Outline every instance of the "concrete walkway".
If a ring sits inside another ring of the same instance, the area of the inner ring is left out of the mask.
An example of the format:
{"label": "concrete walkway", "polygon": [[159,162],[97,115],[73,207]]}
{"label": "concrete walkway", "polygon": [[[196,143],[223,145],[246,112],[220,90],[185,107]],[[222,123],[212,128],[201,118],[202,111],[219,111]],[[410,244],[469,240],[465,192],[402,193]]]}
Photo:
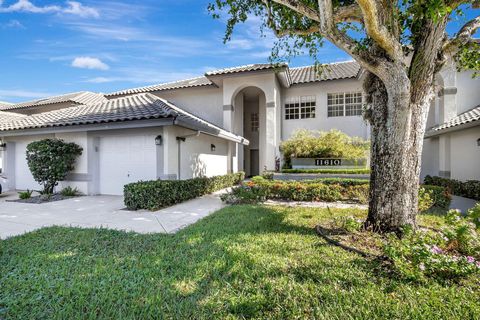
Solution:
{"label": "concrete walkway", "polygon": [[466,213],[469,209],[474,207],[478,201],[471,199],[463,197],[456,196],[452,196],[452,201],[450,207],[450,209],[457,209],[461,211],[459,212]]}
{"label": "concrete walkway", "polygon": [[194,223],[225,206],[218,196],[226,191],[222,190],[214,194],[191,200],[156,212],[142,211],[125,211],[122,196],[87,196],[43,204],[31,204],[12,202],[8,202],[4,200],[17,198],[17,192],[0,195],[0,239],[23,234],[43,227],[54,226],[68,226],[86,228],[105,228],[143,233],[174,233],[187,226]]}

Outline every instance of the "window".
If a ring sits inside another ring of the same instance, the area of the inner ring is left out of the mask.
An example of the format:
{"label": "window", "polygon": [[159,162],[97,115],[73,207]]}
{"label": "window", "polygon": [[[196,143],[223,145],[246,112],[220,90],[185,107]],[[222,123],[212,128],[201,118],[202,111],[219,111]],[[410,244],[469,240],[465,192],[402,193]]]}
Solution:
{"label": "window", "polygon": [[304,119],[315,118],[316,98],[315,96],[303,96],[301,97],[291,97],[287,99],[285,106],[285,120],[300,119]]}
{"label": "window", "polygon": [[254,132],[258,132],[259,128],[259,117],[258,113],[251,113],[251,131]]}
{"label": "window", "polygon": [[360,116],[362,113],[362,92],[354,92],[352,93],[336,93],[328,94],[327,103],[327,110],[328,117],[353,116]]}

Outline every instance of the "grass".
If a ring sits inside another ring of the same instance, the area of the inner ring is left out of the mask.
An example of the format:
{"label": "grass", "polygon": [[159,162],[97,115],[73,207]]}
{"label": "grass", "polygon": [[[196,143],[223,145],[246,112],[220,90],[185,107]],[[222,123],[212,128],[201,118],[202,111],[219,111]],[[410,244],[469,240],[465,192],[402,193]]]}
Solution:
{"label": "grass", "polygon": [[[115,231],[53,227],[2,241],[0,260],[0,319],[140,319],[157,318],[194,319],[231,319],[252,318],[275,319],[388,319],[471,319],[480,317],[480,291],[478,279],[471,279],[462,284],[447,285],[433,281],[420,285],[402,282],[380,269],[376,263],[331,246],[314,234],[313,227],[319,222],[332,220],[330,213],[323,209],[247,206],[227,207],[174,235],[142,235]],[[331,210],[335,216],[355,215],[362,218],[366,212],[359,210]],[[422,223],[434,224],[442,220],[437,216],[420,217]]]}

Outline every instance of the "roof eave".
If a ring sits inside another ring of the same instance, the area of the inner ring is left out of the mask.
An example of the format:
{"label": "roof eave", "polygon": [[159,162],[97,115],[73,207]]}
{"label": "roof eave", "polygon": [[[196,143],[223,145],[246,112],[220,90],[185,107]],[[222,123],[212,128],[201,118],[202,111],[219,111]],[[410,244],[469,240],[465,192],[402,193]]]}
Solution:
{"label": "roof eave", "polygon": [[473,120],[473,121],[455,126],[439,130],[436,131],[432,130],[427,131],[424,138],[426,139],[436,137],[445,134],[471,128],[473,127],[480,126],[480,120]]}

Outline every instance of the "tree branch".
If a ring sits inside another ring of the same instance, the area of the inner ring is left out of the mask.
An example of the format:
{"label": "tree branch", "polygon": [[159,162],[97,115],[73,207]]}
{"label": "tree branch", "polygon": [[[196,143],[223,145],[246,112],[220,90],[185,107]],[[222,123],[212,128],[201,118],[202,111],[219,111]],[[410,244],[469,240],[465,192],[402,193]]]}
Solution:
{"label": "tree branch", "polygon": [[365,27],[368,35],[383,49],[384,49],[391,58],[397,61],[401,61],[403,58],[403,53],[401,44],[395,40],[394,36],[389,32],[385,26],[381,26],[378,17],[378,9],[375,0],[357,0],[363,14],[365,23]]}
{"label": "tree branch", "polygon": [[295,0],[271,0],[274,2],[283,6],[287,7],[296,12],[304,16],[313,21],[315,21],[319,22],[318,12],[315,10],[299,1]]}
{"label": "tree branch", "polygon": [[460,47],[465,45],[472,40],[472,37],[475,33],[480,27],[480,16],[477,17],[467,22],[460,30],[455,37],[451,39],[444,45],[443,50],[444,54],[448,54],[453,55]]}
{"label": "tree branch", "polygon": [[361,9],[358,5],[359,4],[351,4],[353,5],[344,6],[340,6],[334,9],[333,15],[335,23],[348,22],[358,22],[363,23],[363,17]]}

